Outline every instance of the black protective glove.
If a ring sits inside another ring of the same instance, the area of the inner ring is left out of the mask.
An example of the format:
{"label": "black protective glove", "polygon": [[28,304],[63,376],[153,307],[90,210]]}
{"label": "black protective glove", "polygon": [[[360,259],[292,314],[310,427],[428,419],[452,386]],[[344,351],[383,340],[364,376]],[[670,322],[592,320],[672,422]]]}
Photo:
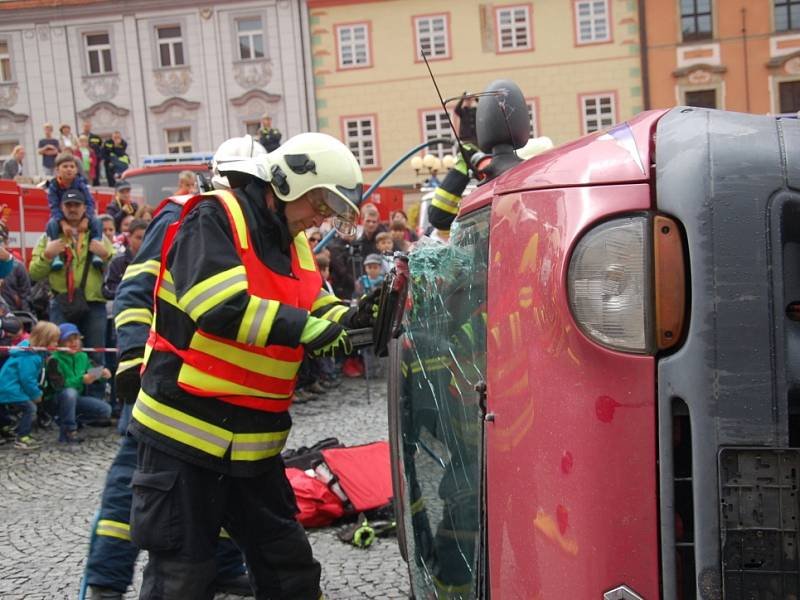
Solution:
{"label": "black protective glove", "polygon": [[115,377],[115,382],[116,396],[125,404],[134,404],[137,398],[141,387],[141,371],[143,352],[144,348],[137,348],[126,352],[121,355]]}
{"label": "black protective glove", "polygon": [[352,348],[345,329],[340,324],[311,316],[309,316],[300,338],[300,342],[305,345],[306,350],[313,356],[332,356],[337,350],[341,349],[346,355],[350,352]]}
{"label": "black protective glove", "polygon": [[373,327],[377,319],[382,291],[382,286],[377,286],[360,299],[354,314],[348,323],[348,327],[353,329]]}

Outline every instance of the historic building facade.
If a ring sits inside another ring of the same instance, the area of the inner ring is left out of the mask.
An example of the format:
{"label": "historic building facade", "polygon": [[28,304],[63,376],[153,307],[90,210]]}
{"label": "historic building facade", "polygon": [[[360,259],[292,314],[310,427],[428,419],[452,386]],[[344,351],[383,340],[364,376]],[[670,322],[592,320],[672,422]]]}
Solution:
{"label": "historic building facade", "polygon": [[129,154],[136,165],[144,154],[211,151],[225,138],[257,129],[261,114],[269,112],[286,137],[313,127],[313,116],[309,113],[310,77],[306,77],[307,19],[304,3],[297,0],[234,1],[198,3],[192,0],[173,0],[167,3],[151,0],[103,1],[91,0],[14,0],[0,3],[0,155],[7,155],[16,143],[29,150],[24,172],[33,174],[41,161],[34,151],[45,122],[70,124],[76,133],[83,119],[91,119],[93,131],[106,136],[118,128],[129,143]]}
{"label": "historic building facade", "polygon": [[645,51],[647,68],[645,74],[650,107],[661,108],[681,104],[761,114],[791,113],[800,110],[800,0],[644,0],[647,44]]}
{"label": "historic building facade", "polygon": [[[424,49],[444,97],[483,90],[492,80],[503,78],[513,79],[527,97],[532,135],[548,135],[558,144],[632,117],[643,108],[639,35],[638,6],[636,0],[543,0],[513,1],[460,0],[440,6],[421,0],[307,0],[318,124],[321,130],[341,138],[357,155],[368,177],[374,177],[409,149],[429,138],[452,135],[420,52]],[[423,178],[406,164],[388,183],[407,186]],[[447,148],[437,148],[438,155],[451,151]]]}

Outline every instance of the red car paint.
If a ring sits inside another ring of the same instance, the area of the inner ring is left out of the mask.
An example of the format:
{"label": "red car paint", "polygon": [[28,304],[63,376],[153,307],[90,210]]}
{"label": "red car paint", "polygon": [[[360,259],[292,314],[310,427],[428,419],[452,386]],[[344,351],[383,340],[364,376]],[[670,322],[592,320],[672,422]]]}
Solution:
{"label": "red car paint", "polygon": [[650,142],[661,110],[643,114],[619,128],[568,144],[532,159],[464,199],[462,215],[492,203],[490,246],[488,317],[487,411],[495,418],[486,425],[488,558],[492,598],[602,598],[602,593],[624,583],[648,600],[659,596],[659,559],[656,469],[655,358],[611,351],[586,338],[575,324],[568,304],[566,280],[571,250],[584,232],[611,215],[651,209]]}

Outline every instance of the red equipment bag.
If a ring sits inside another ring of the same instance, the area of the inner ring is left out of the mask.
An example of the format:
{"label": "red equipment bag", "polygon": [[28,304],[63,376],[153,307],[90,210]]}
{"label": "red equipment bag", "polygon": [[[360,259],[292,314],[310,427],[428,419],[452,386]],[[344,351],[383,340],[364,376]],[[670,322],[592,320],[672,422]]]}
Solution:
{"label": "red equipment bag", "polygon": [[391,475],[389,446],[387,441],[381,441],[360,446],[325,449],[321,451],[325,462],[347,496],[355,512],[363,512],[389,505],[393,494]]}
{"label": "red equipment bag", "polygon": [[343,503],[324,483],[308,475],[304,471],[294,468],[286,468],[286,475],[293,489],[299,511],[296,519],[305,527],[323,527],[329,525],[345,514]]}

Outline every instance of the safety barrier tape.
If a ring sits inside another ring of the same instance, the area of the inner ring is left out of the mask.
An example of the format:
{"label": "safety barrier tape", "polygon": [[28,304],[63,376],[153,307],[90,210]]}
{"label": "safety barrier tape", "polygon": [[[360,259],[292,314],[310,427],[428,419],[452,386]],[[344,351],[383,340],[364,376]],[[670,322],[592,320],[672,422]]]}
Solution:
{"label": "safety barrier tape", "polygon": [[[38,347],[22,346],[0,346],[0,351],[7,350],[47,351],[49,352],[60,351],[68,352],[70,349],[66,347],[44,347],[36,346]],[[113,352],[115,353],[119,350],[116,348],[94,347],[83,347],[79,350],[86,352],[100,352],[109,353]]]}

